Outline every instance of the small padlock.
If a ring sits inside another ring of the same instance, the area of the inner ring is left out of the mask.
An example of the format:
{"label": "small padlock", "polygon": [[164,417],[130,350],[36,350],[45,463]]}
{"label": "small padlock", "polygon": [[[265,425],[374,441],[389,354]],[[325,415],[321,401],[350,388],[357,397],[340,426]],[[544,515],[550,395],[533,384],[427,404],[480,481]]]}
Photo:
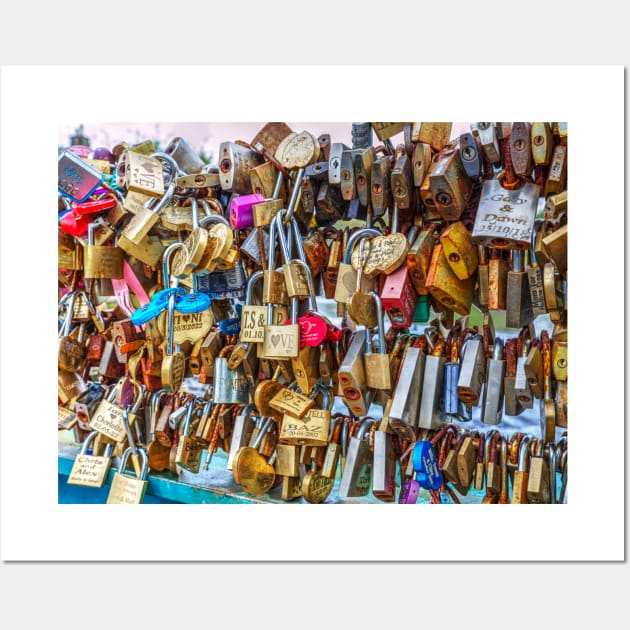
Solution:
{"label": "small padlock", "polygon": [[111,459],[113,448],[112,443],[107,443],[105,447],[105,455],[99,455],[93,451],[92,454],[87,454],[91,444],[95,443],[96,438],[100,435],[98,431],[91,431],[83,443],[81,449],[74,462],[67,481],[68,484],[98,488],[102,487],[104,483],[111,465]]}
{"label": "small padlock", "polygon": [[148,484],[147,480],[149,468],[147,450],[141,447],[137,447],[136,451],[140,455],[142,462],[142,467],[140,477],[131,477],[125,473],[126,469],[127,461],[130,455],[134,454],[134,448],[128,447],[122,455],[119,469],[114,476],[107,499],[107,504],[139,504],[143,502]]}
{"label": "small padlock", "polygon": [[505,362],[503,350],[503,341],[499,338],[494,340],[493,355],[487,362],[485,386],[483,392],[483,397],[481,405],[481,419],[484,424],[499,424],[502,419],[503,409],[505,366]]}
{"label": "small padlock", "polygon": [[366,348],[363,357],[365,369],[366,383],[367,387],[371,389],[384,390],[391,390],[391,370],[390,357],[387,351],[385,340],[383,309],[379,295],[374,292],[370,292],[376,304],[377,313],[378,352],[374,353],[372,347],[372,331],[368,328],[366,331]]}

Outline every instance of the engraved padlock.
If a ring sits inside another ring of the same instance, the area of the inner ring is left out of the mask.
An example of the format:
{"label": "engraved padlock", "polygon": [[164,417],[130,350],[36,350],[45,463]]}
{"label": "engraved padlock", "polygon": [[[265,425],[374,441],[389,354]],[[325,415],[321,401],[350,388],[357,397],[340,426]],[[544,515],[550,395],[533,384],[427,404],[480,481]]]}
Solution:
{"label": "engraved padlock", "polygon": [[95,444],[97,436],[100,435],[98,431],[92,431],[86,438],[83,443],[80,452],[76,457],[67,481],[68,484],[99,488],[103,486],[111,465],[113,448],[111,443],[105,444],[105,453],[102,455],[98,455],[93,448],[92,453],[88,454],[91,445]]}
{"label": "engraved padlock", "polygon": [[112,247],[105,245],[96,245],[94,238],[94,231],[99,224],[92,222],[88,226],[88,242],[85,248],[84,265],[84,278],[97,279],[105,278],[112,279],[118,279],[123,278],[123,270],[124,254],[123,250],[118,247],[116,241]]}
{"label": "engraved padlock", "polygon": [[529,247],[536,214],[540,190],[538,186],[529,182],[514,190],[507,190],[497,178],[484,181],[476,214],[472,233],[473,241],[478,244],[499,248],[525,248]]}
{"label": "engraved padlock", "polygon": [[[141,447],[137,447],[135,453],[133,448],[129,447],[124,452],[121,458],[120,466],[113,479],[107,499],[107,504],[141,504],[144,499],[148,484],[147,478],[149,469],[147,450]],[[139,453],[142,461],[142,467],[139,477],[133,477],[126,474],[127,461],[130,455]]]}

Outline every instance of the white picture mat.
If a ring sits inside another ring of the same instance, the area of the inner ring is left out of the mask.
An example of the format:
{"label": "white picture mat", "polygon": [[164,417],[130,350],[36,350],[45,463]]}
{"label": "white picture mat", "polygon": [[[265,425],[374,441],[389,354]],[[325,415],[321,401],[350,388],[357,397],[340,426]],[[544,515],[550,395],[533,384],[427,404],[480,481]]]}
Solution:
{"label": "white picture mat", "polygon": [[[498,80],[509,75],[510,66],[391,66],[386,69],[387,83],[405,86],[404,98],[378,98],[379,90],[372,88],[373,68],[360,66],[308,67],[313,76],[326,76],[328,99],[308,99],[301,89],[271,90],[292,69],[280,67],[177,67],[180,85],[195,84],[196,98],[185,98],[179,90],[149,90],[163,81],[167,69],[158,66],[6,67],[2,68],[2,201],[0,262],[2,273],[1,406],[1,556],[3,560],[622,560],[624,556],[624,331],[619,319],[624,313],[623,203],[624,195],[624,79],[622,66],[514,66],[517,83]],[[267,505],[170,505],[134,508],[57,504],[57,429],[48,414],[55,398],[56,262],[54,183],[58,124],[77,121],[190,121],[307,120],[335,122],[349,120],[555,120],[568,121],[571,145],[568,188],[571,194],[569,253],[571,280],[569,295],[571,427],[569,504],[556,506],[534,505],[525,508],[478,506],[448,508],[426,505],[402,509],[395,505],[319,506]],[[217,535],[221,543],[207,546],[164,544],[164,533],[184,527]],[[68,534],[83,522],[99,544],[90,546],[68,544]],[[67,76],[86,76],[85,94],[76,96],[64,89]],[[94,92],[112,96],[90,99],[88,77],[116,76],[115,88],[94,81]],[[369,86],[359,98],[348,85]],[[132,528],[142,536],[111,535]],[[264,84],[252,85],[251,76],[265,76]],[[260,539],[278,541],[271,546],[260,544]],[[439,537],[450,544],[430,544]],[[204,71],[213,79],[201,82]]]}

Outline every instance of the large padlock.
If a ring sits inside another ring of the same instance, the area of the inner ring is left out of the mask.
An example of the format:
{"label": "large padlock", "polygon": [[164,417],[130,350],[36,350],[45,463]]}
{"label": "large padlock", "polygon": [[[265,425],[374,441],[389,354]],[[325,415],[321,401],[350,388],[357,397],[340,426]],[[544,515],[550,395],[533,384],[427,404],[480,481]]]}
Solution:
{"label": "large padlock", "polygon": [[507,190],[496,178],[484,181],[476,214],[472,233],[473,241],[478,244],[498,248],[529,248],[537,209],[540,190],[536,184],[528,183],[514,190]]}

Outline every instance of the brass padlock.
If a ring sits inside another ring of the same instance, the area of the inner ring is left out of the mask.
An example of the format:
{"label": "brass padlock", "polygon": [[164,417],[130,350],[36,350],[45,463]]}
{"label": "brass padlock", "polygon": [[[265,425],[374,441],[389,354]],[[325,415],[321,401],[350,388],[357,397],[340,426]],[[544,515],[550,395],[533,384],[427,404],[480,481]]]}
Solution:
{"label": "brass padlock", "polygon": [[460,280],[455,274],[449,264],[442,245],[438,243],[434,247],[427,277],[426,286],[432,296],[447,308],[461,315],[467,315],[471,309],[475,280],[474,275],[465,280]]}
{"label": "brass padlock", "polygon": [[436,157],[429,178],[432,195],[437,210],[442,218],[447,221],[455,221],[460,218],[472,194],[472,183],[463,167],[459,151],[456,144],[449,144],[444,147]]}
{"label": "brass padlock", "polygon": [[478,266],[478,256],[477,247],[473,242],[471,234],[461,221],[455,221],[449,225],[440,235],[439,239],[449,265],[457,277],[461,280],[466,280],[474,274]]}

